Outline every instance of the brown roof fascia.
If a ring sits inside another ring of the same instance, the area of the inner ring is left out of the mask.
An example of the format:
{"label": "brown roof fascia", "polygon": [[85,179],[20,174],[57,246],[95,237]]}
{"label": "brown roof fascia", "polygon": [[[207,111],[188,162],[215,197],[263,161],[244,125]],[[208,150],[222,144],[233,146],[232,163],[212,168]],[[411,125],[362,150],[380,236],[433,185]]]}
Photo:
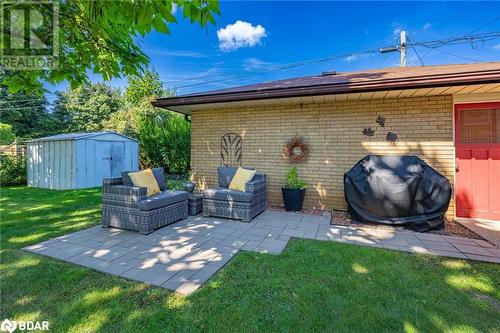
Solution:
{"label": "brown roof fascia", "polygon": [[365,80],[358,82],[345,82],[304,86],[275,88],[258,90],[240,91],[213,93],[199,94],[161,99],[152,102],[153,106],[162,107],[228,102],[244,101],[264,99],[309,96],[333,94],[371,92],[377,91],[422,88],[452,86],[471,84],[500,83],[500,71],[496,70],[487,70],[464,73],[456,73],[441,75],[428,75],[406,78]]}

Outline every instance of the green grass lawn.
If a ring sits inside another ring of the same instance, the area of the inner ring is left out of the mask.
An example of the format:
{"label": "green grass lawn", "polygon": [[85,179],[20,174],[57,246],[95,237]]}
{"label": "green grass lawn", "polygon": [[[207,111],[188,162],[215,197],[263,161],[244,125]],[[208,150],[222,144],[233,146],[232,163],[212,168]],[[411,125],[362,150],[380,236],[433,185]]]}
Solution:
{"label": "green grass lawn", "polygon": [[19,320],[50,320],[50,332],[72,332],[241,331],[262,331],[285,332],[297,331],[374,332],[500,332],[500,265],[418,255],[330,242],[307,240],[292,240],[285,251],[279,256],[241,252],[205,286],[189,297],[178,296],[166,290],[132,282],[53,259],[23,252],[19,248],[99,223],[100,209],[100,190],[56,191],[13,187],[0,189],[1,239],[0,287],[1,297],[0,321],[7,317]]}

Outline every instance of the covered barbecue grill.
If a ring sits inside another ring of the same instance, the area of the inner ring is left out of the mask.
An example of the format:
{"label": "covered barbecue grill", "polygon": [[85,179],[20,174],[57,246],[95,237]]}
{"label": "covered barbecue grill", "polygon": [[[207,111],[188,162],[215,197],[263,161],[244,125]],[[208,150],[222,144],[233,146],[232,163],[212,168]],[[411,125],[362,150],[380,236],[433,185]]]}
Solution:
{"label": "covered barbecue grill", "polygon": [[384,156],[368,155],[355,164],[344,176],[345,198],[348,204],[348,212],[352,219],[360,222],[379,223],[404,226],[417,231],[426,231],[432,229],[438,229],[443,227],[444,215],[447,211],[451,196],[451,190],[450,181],[422,160],[416,156]]}

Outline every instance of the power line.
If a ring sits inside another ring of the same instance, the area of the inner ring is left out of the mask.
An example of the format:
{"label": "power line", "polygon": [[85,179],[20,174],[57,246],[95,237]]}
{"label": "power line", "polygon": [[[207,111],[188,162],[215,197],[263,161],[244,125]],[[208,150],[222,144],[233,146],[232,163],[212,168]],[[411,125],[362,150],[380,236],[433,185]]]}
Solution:
{"label": "power line", "polygon": [[[472,12],[486,3],[490,2],[492,0],[489,0],[484,2],[482,1],[478,2],[473,6],[462,12],[456,15],[451,17],[432,25],[431,28],[435,29],[436,27],[444,25],[456,19]],[[412,35],[418,34],[426,30],[427,29],[419,29],[421,30],[412,33]]]}
{"label": "power line", "polygon": [[[390,49],[396,51],[399,49],[396,45],[385,48],[370,49],[356,52],[352,52],[326,57],[311,59],[279,65],[268,69],[253,72],[253,73],[240,74],[229,76],[221,76],[217,79],[189,84],[176,87],[178,89],[237,79],[256,75],[284,70],[303,66],[311,64],[335,60],[365,54],[375,54],[381,52],[382,49]],[[456,45],[473,42],[474,40],[487,41],[500,37],[500,32],[495,32],[473,35],[471,34],[497,21],[500,17],[498,17],[477,28],[465,35],[443,39],[419,42],[414,39],[409,40],[408,45],[413,48],[420,62],[424,65],[423,58],[425,57],[436,48],[451,45]],[[47,101],[44,98],[37,99],[17,100],[9,102],[3,101],[6,104],[26,102]],[[421,57],[416,50],[416,46],[429,48],[429,51]],[[185,80],[177,80],[177,82],[184,82],[210,76],[208,74],[197,78],[189,78]],[[448,54],[465,59],[479,62],[479,60],[471,58],[463,57],[459,55],[448,53]],[[83,96],[91,95],[94,93],[91,92],[80,95]],[[57,93],[48,93],[46,94],[57,96]],[[16,109],[27,109],[27,107],[20,107]],[[29,107],[32,108],[39,108],[40,106]],[[55,103],[46,103],[53,106]],[[19,105],[13,105],[17,107]]]}
{"label": "power line", "polygon": [[480,30],[485,27],[490,25],[500,19],[500,15],[499,17],[497,17],[483,25],[475,29],[467,34],[467,35],[465,36],[470,35]]}
{"label": "power line", "polygon": [[[224,81],[239,78],[245,77],[257,74],[266,73],[290,68],[304,65],[312,63],[333,60],[350,56],[363,54],[366,53],[374,53],[379,52],[381,48],[375,49],[349,53],[341,55],[322,58],[315,59],[284,65],[274,69],[251,73],[244,75],[239,75],[232,77],[227,77],[219,79],[201,82],[177,87],[179,89]],[[432,47],[435,48],[447,45],[451,43],[455,45],[466,43],[474,39],[488,40],[500,37],[500,32],[496,32],[492,33],[482,34],[471,36],[461,36],[438,40],[435,40],[423,42],[419,42],[415,41],[409,44],[415,51],[423,65],[423,57],[420,57],[416,51],[415,46],[417,45],[427,47],[431,47],[426,44],[431,45],[437,43],[441,43],[441,45],[436,45]]]}
{"label": "power line", "polygon": [[[419,42],[415,41],[412,46],[416,53],[418,57],[419,56],[414,46],[419,45],[428,48],[430,50],[418,59],[423,63],[422,59],[428,55],[434,50],[440,47],[447,45],[458,45],[466,43],[470,43],[472,48],[476,49],[473,43],[477,40],[481,41],[483,44],[487,41],[495,39],[500,37],[500,32],[486,33],[475,35],[471,35],[474,33],[495,22],[500,19],[500,17],[495,17],[495,18],[480,26],[474,29],[468,33],[464,35],[457,37],[440,40],[431,41],[423,42]],[[456,54],[448,53],[450,55],[464,59],[468,60],[472,60],[476,62],[481,62],[481,61],[471,58],[461,56]],[[444,50],[440,52],[447,54]]]}
{"label": "power line", "polygon": [[237,75],[209,81],[202,82],[176,87],[177,88],[183,88],[218,82],[251,76],[258,74],[267,73],[288,69],[292,68],[299,67],[310,64],[324,62],[339,59],[346,58],[350,56],[353,56],[365,54],[376,53],[380,52],[380,48],[375,49],[367,50],[356,52],[346,53],[344,54],[327,57],[313,59],[276,66],[270,69],[258,71],[252,73],[242,74]]}
{"label": "power line", "polygon": [[449,55],[466,60],[471,60],[475,62],[484,62],[484,61],[472,58],[465,56],[458,55],[447,51],[436,49],[432,49],[435,51],[436,51]]}
{"label": "power line", "polygon": [[444,39],[425,41],[420,42],[414,39],[413,45],[418,46],[422,46],[430,48],[435,48],[448,45],[458,45],[463,44],[470,43],[476,40],[479,40],[484,42],[495,39],[500,37],[500,32],[492,32],[490,33],[486,33],[474,35],[468,34]]}
{"label": "power line", "polygon": [[[15,102],[29,102],[27,103],[40,102],[47,101],[48,105],[49,104],[53,104],[53,102],[51,103],[46,100],[48,99],[44,97],[43,98],[31,99],[20,100],[4,101],[0,101],[0,103],[9,104]],[[95,94],[94,92],[87,92],[89,93],[84,93],[78,96],[80,97],[84,97],[89,96]],[[46,93],[46,95],[52,95],[55,97],[57,97],[57,93],[53,93],[49,92],[50,93]],[[61,95],[64,98],[63,92]],[[0,108],[2,105],[3,104],[0,104]]]}
{"label": "power line", "polygon": [[417,51],[415,47],[411,42],[410,36],[409,38],[408,36],[408,41],[410,42],[409,44],[412,48],[417,56],[419,60],[422,65],[422,66],[426,66],[425,65],[422,59]]}

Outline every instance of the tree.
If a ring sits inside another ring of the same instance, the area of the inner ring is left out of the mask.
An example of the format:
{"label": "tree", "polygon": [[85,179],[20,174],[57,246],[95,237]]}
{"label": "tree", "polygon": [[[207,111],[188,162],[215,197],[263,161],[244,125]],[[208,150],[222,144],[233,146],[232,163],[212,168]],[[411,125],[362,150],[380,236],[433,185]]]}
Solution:
{"label": "tree", "polygon": [[190,167],[190,151],[191,125],[181,116],[165,110],[156,108],[152,113],[142,113],[139,115],[138,136],[140,139],[140,159],[142,167],[164,167],[168,173],[179,174],[187,174]]}
{"label": "tree", "polygon": [[144,100],[139,101],[136,105],[132,106],[125,102],[120,110],[110,115],[109,119],[103,122],[102,129],[112,130],[134,138],[139,139],[139,121],[141,113],[147,113],[154,112],[154,108],[151,104],[151,100],[146,98],[142,99]]}
{"label": "tree", "polygon": [[[8,87],[10,92],[24,91],[30,93],[43,91],[43,82],[56,84],[66,80],[74,88],[84,83],[89,83],[88,76],[89,71],[101,74],[105,80],[127,76],[139,75],[148,65],[149,59],[135,42],[140,36],[144,36],[153,29],[159,32],[169,34],[169,24],[176,23],[176,19],[172,13],[174,6],[182,9],[182,16],[204,27],[209,23],[215,24],[214,14],[219,14],[219,4],[217,0],[132,0],[120,1],[98,0],[91,1],[81,0],[63,1],[59,0],[59,21],[60,49],[58,69],[50,70],[33,70],[19,71],[12,77],[4,78],[2,84]],[[43,12],[51,8],[41,5],[38,9]],[[7,34],[8,30],[2,30],[0,33]]]}
{"label": "tree", "polygon": [[166,97],[175,95],[173,91],[164,88],[157,71],[154,68],[150,70],[146,69],[143,76],[133,76],[128,79],[128,84],[124,94],[124,102],[123,106],[118,112],[114,113],[110,116],[109,120],[104,122],[103,126],[107,129],[111,129],[132,137],[138,138],[139,124],[139,118],[142,113],[155,114],[155,109],[150,103],[156,98]]}
{"label": "tree", "polygon": [[55,103],[54,118],[60,129],[68,132],[91,131],[103,130],[103,123],[108,120],[113,113],[117,112],[122,104],[122,98],[119,90],[110,87],[104,84],[84,85],[74,89],[69,88],[66,92],[60,93]]}
{"label": "tree", "polygon": [[134,105],[138,103],[146,97],[159,98],[170,96],[172,96],[175,94],[168,89],[164,89],[158,73],[154,68],[152,70],[146,69],[143,76],[133,76],[128,79],[128,85],[125,91],[125,96],[126,100],[130,105]]}
{"label": "tree", "polygon": [[[50,132],[50,116],[47,111],[47,101],[44,97],[19,93],[9,93],[5,86],[0,86],[0,118],[3,123],[11,125],[14,135],[20,137],[34,137],[43,136]],[[4,77],[10,77],[11,73],[2,72],[0,75],[0,80]]]}
{"label": "tree", "polygon": [[15,137],[13,132],[12,130],[12,126],[8,124],[0,123],[0,145],[8,145],[14,142]]}
{"label": "tree", "polygon": [[157,72],[153,69],[147,70],[143,76],[136,76],[129,78],[127,87],[124,94],[125,98],[123,109],[111,115],[110,119],[104,123],[104,128],[111,129],[140,140],[140,162],[142,167],[164,167],[168,173],[187,174],[190,167],[190,141],[191,125],[182,116],[163,109],[152,107],[151,100],[162,97],[173,96],[174,92],[168,89],[164,89]]}

